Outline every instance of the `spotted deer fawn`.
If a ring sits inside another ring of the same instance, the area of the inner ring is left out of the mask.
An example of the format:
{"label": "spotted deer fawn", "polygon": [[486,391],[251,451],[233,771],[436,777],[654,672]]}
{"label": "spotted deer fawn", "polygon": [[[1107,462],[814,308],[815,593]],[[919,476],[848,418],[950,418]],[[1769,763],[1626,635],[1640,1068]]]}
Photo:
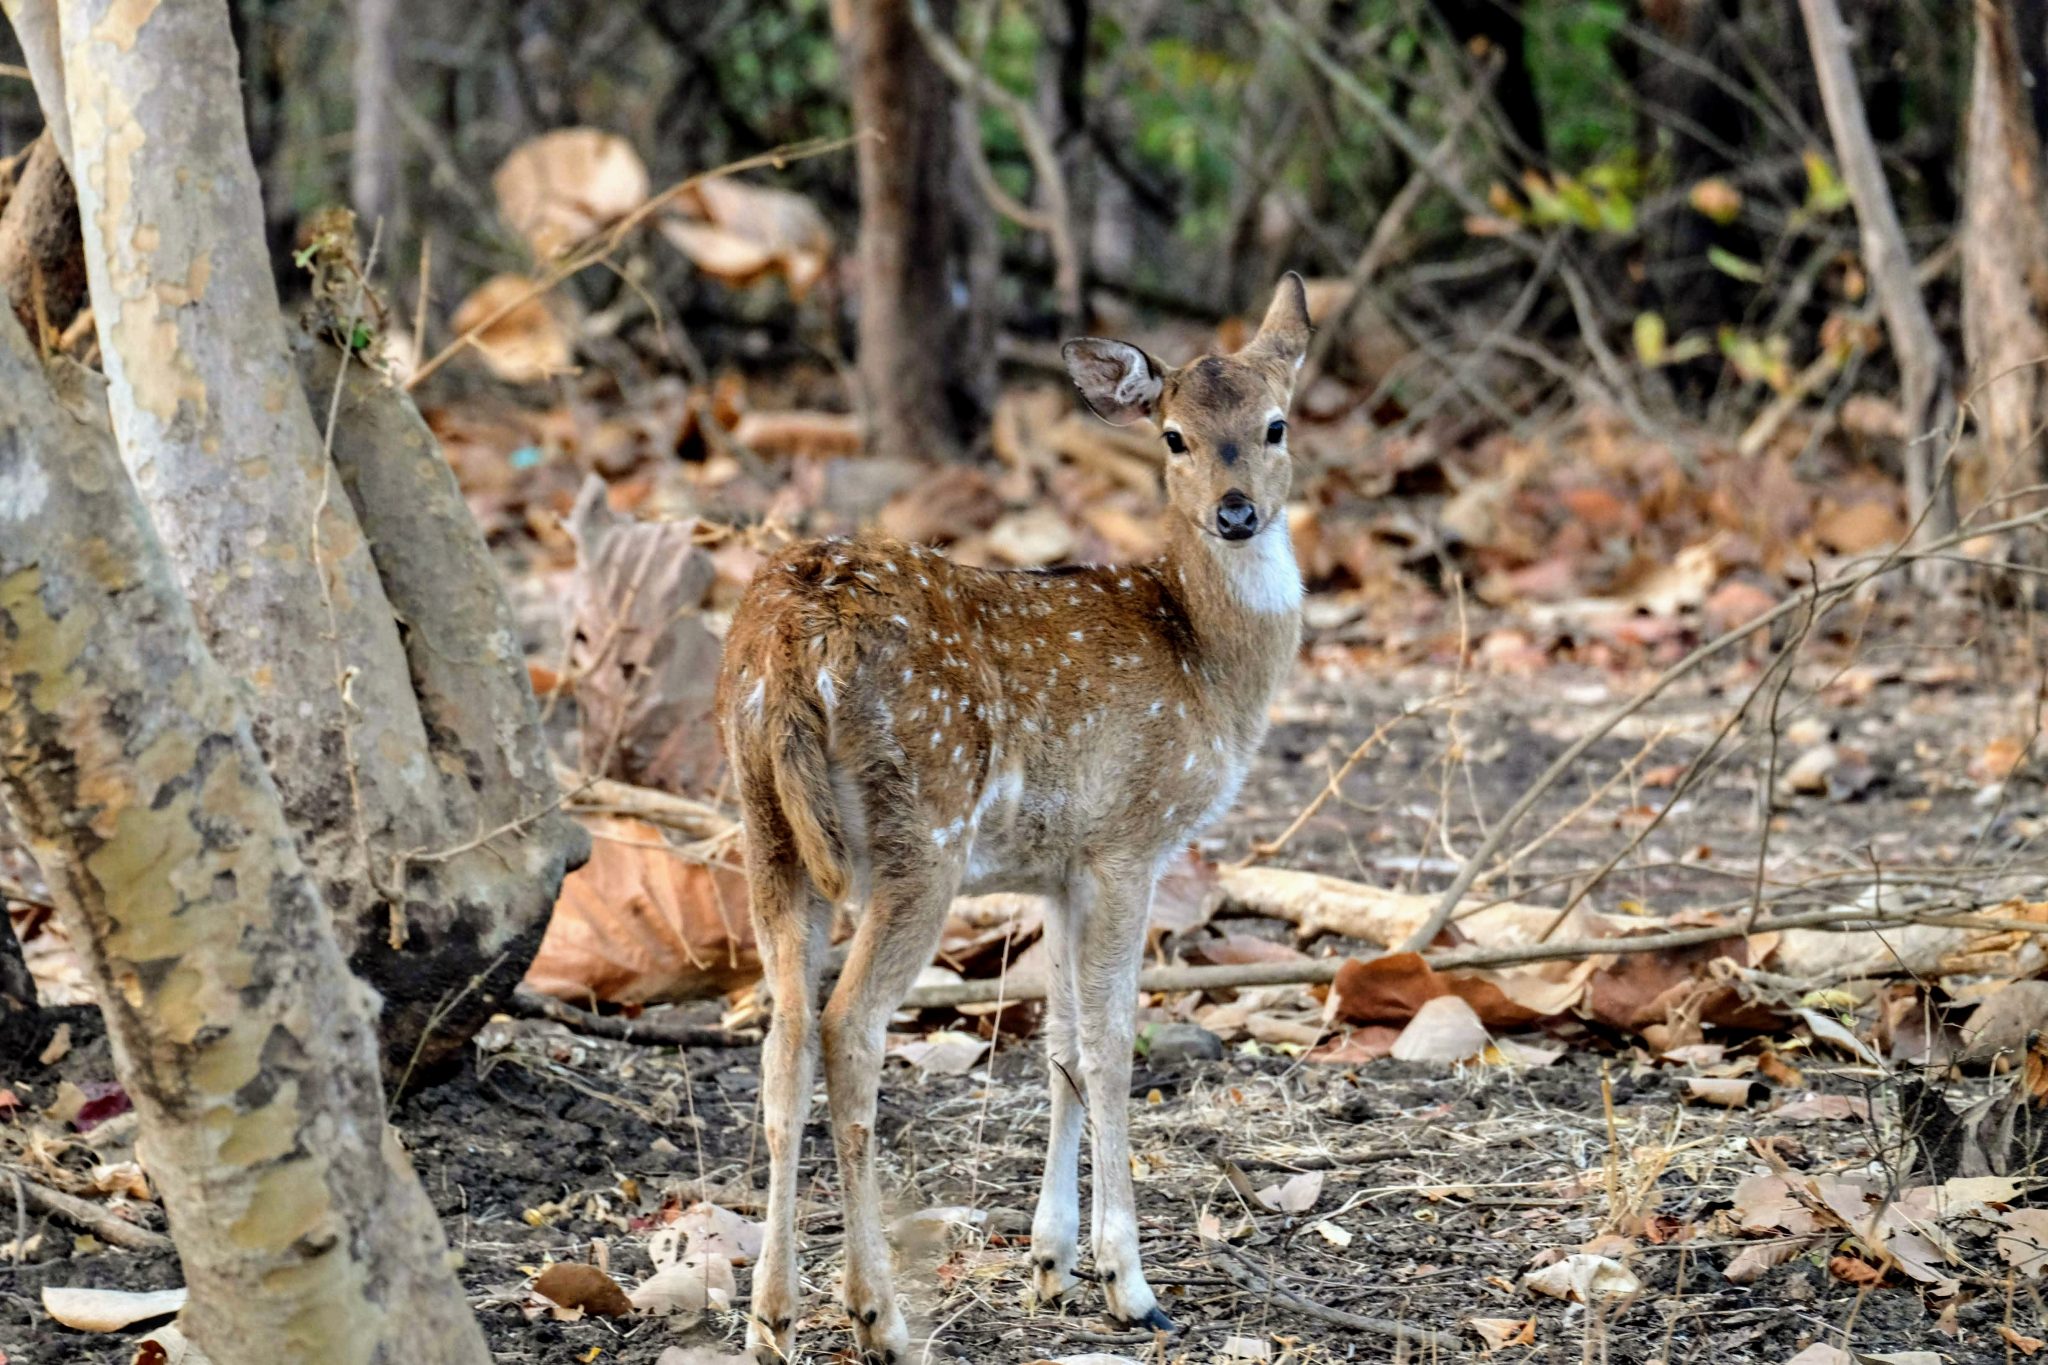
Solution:
{"label": "spotted deer fawn", "polygon": [[[754,1282],[749,1349],[763,1363],[787,1355],[800,1300],[795,1231],[798,1161],[820,1039],[844,1201],[844,1299],[858,1345],[870,1361],[908,1365],[909,1335],[894,1292],[874,1161],[873,1131],[887,1022],[935,951],[954,895],[1002,890],[1048,896],[1051,1134],[1029,1255],[1041,1303],[1074,1286],[1079,1255],[1078,1164],[1084,1105],[1093,1118],[1093,1262],[1113,1316],[1170,1330],[1141,1266],[1129,1162],[1127,1109],[1139,971],[1151,896],[1162,862],[1229,807],[1267,727],[1267,710],[1298,649],[1301,584],[1284,511],[1291,480],[1286,413],[1310,334],[1303,281],[1289,273],[1246,347],[1169,371],[1135,345],[1090,337],[1066,343],[1065,362],[1091,409],[1110,422],[1152,421],[1166,445],[1167,551],[1149,564],[1007,572],[961,567],[926,549],[871,535],[799,544],[780,552],[755,575],[729,630],[718,707],[743,806],[752,909],[774,1009],[763,1058],[763,1103],[770,1172],[764,1245]],[[834,903],[861,908],[844,970],[821,1012],[816,1001]]]}

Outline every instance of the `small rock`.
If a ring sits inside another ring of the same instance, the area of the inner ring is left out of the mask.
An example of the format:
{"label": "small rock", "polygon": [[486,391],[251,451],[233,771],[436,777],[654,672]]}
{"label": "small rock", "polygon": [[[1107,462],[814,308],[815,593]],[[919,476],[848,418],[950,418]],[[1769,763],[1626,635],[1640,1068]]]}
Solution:
{"label": "small rock", "polygon": [[1152,1026],[1143,1036],[1146,1042],[1143,1055],[1153,1065],[1166,1065],[1198,1060],[1221,1060],[1226,1053],[1220,1036],[1201,1026],[1189,1023],[1165,1023]]}

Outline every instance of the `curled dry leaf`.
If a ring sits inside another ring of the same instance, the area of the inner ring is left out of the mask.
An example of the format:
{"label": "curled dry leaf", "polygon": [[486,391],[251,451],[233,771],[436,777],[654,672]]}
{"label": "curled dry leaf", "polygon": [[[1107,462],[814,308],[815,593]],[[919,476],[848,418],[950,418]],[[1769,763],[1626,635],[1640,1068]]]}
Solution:
{"label": "curled dry leaf", "polygon": [[686,858],[669,849],[659,828],[634,820],[594,818],[585,821],[593,833],[592,859],[566,879],[526,983],[540,992],[579,1002],[593,998],[618,1003],[649,1003],[703,997],[755,979],[760,969],[748,913],[745,877],[738,867]]}
{"label": "curled dry leaf", "polygon": [[1747,1108],[1767,1098],[1770,1094],[1770,1088],[1761,1082],[1739,1078],[1707,1077],[1692,1076],[1684,1078],[1684,1098],[1689,1102],[1703,1103],[1728,1108]]}
{"label": "curled dry leaf", "polygon": [[664,236],[701,271],[732,286],[746,286],[777,271],[784,276],[794,297],[802,298],[826,271],[834,245],[830,229],[816,206],[799,193],[720,176],[700,183],[675,201],[677,209],[692,216],[666,215],[660,225]]}
{"label": "curled dry leaf", "polygon": [[509,226],[526,240],[537,259],[547,260],[636,209],[650,196],[650,177],[642,160],[625,138],[593,128],[564,128],[539,135],[514,150],[494,173],[492,183],[501,213]]}
{"label": "curled dry leaf", "polygon": [[131,1365],[211,1365],[211,1358],[189,1341],[174,1322],[155,1329],[138,1342]]}
{"label": "curled dry leaf", "polygon": [[74,1330],[97,1333],[117,1332],[146,1321],[173,1316],[184,1308],[188,1292],[183,1288],[150,1292],[45,1286],[41,1295],[44,1310],[57,1322]]}
{"label": "curled dry leaf", "polygon": [[1583,1252],[1570,1254],[1552,1264],[1529,1272],[1523,1277],[1522,1287],[1531,1293],[1564,1300],[1588,1303],[1603,1299],[1627,1297],[1638,1293],[1642,1287],[1637,1277],[1620,1262],[1608,1257]]}
{"label": "curled dry leaf", "polygon": [[1735,1284],[1750,1284],[1761,1278],[1768,1270],[1797,1258],[1819,1243],[1819,1238],[1786,1239],[1778,1238],[1744,1247],[1733,1257],[1723,1273],[1726,1279]]}
{"label": "curled dry leaf", "polygon": [[1526,1319],[1476,1317],[1467,1320],[1467,1324],[1480,1338],[1486,1352],[1490,1354],[1509,1347],[1534,1345],[1537,1319],[1533,1317]]}
{"label": "curled dry leaf", "polygon": [[622,1288],[597,1266],[579,1262],[559,1262],[546,1267],[535,1280],[532,1287],[536,1293],[565,1309],[582,1311],[593,1316],[610,1317],[624,1316],[634,1307]]}
{"label": "curled dry leaf", "polygon": [[730,1260],[693,1243],[677,1259],[659,1265],[655,1272],[633,1290],[629,1298],[629,1308],[654,1317],[727,1308],[736,1300],[737,1288]]}
{"label": "curled dry leaf", "polygon": [[1272,1358],[1271,1343],[1261,1338],[1232,1335],[1225,1338],[1220,1348],[1220,1354],[1224,1359],[1265,1361]]}
{"label": "curled dry leaf", "polygon": [[941,1030],[925,1038],[908,1041],[891,1048],[888,1055],[910,1062],[922,1075],[964,1076],[976,1067],[988,1049],[988,1042],[969,1034],[952,1030]]}
{"label": "curled dry leaf", "polygon": [[736,1265],[751,1263],[760,1256],[765,1225],[747,1219],[729,1209],[709,1203],[699,1203],[689,1207],[671,1228],[693,1247],[722,1257]]}
{"label": "curled dry leaf", "polygon": [[1486,1051],[1490,1041],[1485,1025],[1470,1004],[1455,995],[1446,995],[1425,1002],[1392,1045],[1392,1055],[1399,1060],[1447,1064],[1477,1058]]}
{"label": "curled dry leaf", "polygon": [[1324,1172],[1310,1171],[1296,1174],[1284,1182],[1258,1190],[1257,1201],[1270,1211],[1297,1214],[1306,1212],[1313,1207],[1320,1197],[1324,1181]]}
{"label": "curled dry leaf", "polygon": [[2000,1324],[1997,1328],[1998,1333],[2006,1345],[2026,1356],[2031,1357],[2039,1353],[2045,1344],[2043,1339],[2022,1334],[2007,1324]]}
{"label": "curled dry leaf", "polygon": [[510,384],[536,384],[572,368],[571,334],[555,310],[560,303],[546,291],[536,292],[538,282],[525,276],[507,274],[490,277],[458,306],[449,324],[458,335],[477,329],[471,343],[494,375]]}

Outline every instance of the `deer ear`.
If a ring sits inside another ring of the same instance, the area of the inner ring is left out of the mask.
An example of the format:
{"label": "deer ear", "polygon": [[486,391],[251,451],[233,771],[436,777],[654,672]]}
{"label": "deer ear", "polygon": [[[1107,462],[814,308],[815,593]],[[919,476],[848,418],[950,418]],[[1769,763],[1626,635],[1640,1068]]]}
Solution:
{"label": "deer ear", "polygon": [[1140,348],[1124,342],[1086,336],[1066,342],[1062,350],[1070,374],[1091,410],[1111,424],[1122,425],[1154,414],[1163,385],[1162,371],[1156,362]]}
{"label": "deer ear", "polygon": [[1288,366],[1290,374],[1299,368],[1305,359],[1312,331],[1304,281],[1300,275],[1290,271],[1282,277],[1257,334],[1246,349],[1256,349],[1279,358]]}

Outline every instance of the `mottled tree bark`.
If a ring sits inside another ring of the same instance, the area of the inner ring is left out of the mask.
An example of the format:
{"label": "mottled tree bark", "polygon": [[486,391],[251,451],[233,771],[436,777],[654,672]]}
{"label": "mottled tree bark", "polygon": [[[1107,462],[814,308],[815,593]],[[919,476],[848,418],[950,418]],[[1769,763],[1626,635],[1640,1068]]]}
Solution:
{"label": "mottled tree bark", "polygon": [[[954,132],[952,85],[924,49],[905,0],[858,0],[843,42],[856,127],[879,135],[860,142],[857,157],[860,199],[858,365],[867,408],[870,446],[881,454],[943,458],[959,454],[961,425],[953,403],[964,396],[952,380],[960,359],[954,346],[953,233],[949,190]],[[931,8],[938,24],[951,25],[952,0],[935,0]]]}
{"label": "mottled tree bark", "polygon": [[278,1362],[483,1365],[487,1351],[455,1279],[433,1211],[384,1116],[370,994],[350,975],[232,681],[206,650],[173,570],[114,451],[98,380],[60,360],[49,379],[11,314],[0,309],[0,792],[25,832],[100,997],[120,1076],[142,1119],[139,1149],[166,1203],[191,1294],[184,1329],[217,1365],[274,1365]]}
{"label": "mottled tree bark", "polygon": [[555,795],[501,592],[442,461],[403,396],[355,389],[340,430],[323,433],[331,385],[308,400],[290,353],[263,241],[261,202],[238,93],[238,67],[223,0],[180,0],[139,6],[116,0],[59,0],[64,97],[71,111],[73,165],[116,442],[214,656],[236,680],[306,861],[332,910],[343,951],[385,1000],[386,1067],[395,1079],[461,1045],[525,970],[565,869],[583,856],[581,831],[552,813]]}
{"label": "mottled tree bark", "polygon": [[1968,121],[1963,248],[1963,312],[1965,357],[1976,388],[1974,407],[1980,448],[1958,466],[1958,509],[1966,513],[1990,496],[2042,481],[2041,436],[2048,414],[2048,378],[2039,362],[2048,354],[2048,193],[2044,193],[2041,131],[2034,101],[2041,93],[2035,78],[2048,77],[2048,54],[2034,50],[2031,73],[2012,0],[1975,0],[1976,40]]}
{"label": "mottled tree bark", "polygon": [[535,952],[564,874],[588,855],[588,835],[559,809],[559,791],[542,734],[513,614],[477,526],[435,438],[406,394],[356,363],[341,367],[341,352],[309,336],[299,341],[299,365],[308,398],[329,404],[341,371],[332,454],[342,487],[368,537],[371,554],[401,628],[412,688],[428,736],[441,835],[433,849],[402,862],[406,920],[427,951],[394,954],[386,941],[367,935],[354,952],[354,965],[386,992],[385,1034],[396,1042],[424,1039],[423,1060],[461,1042],[518,983]]}

